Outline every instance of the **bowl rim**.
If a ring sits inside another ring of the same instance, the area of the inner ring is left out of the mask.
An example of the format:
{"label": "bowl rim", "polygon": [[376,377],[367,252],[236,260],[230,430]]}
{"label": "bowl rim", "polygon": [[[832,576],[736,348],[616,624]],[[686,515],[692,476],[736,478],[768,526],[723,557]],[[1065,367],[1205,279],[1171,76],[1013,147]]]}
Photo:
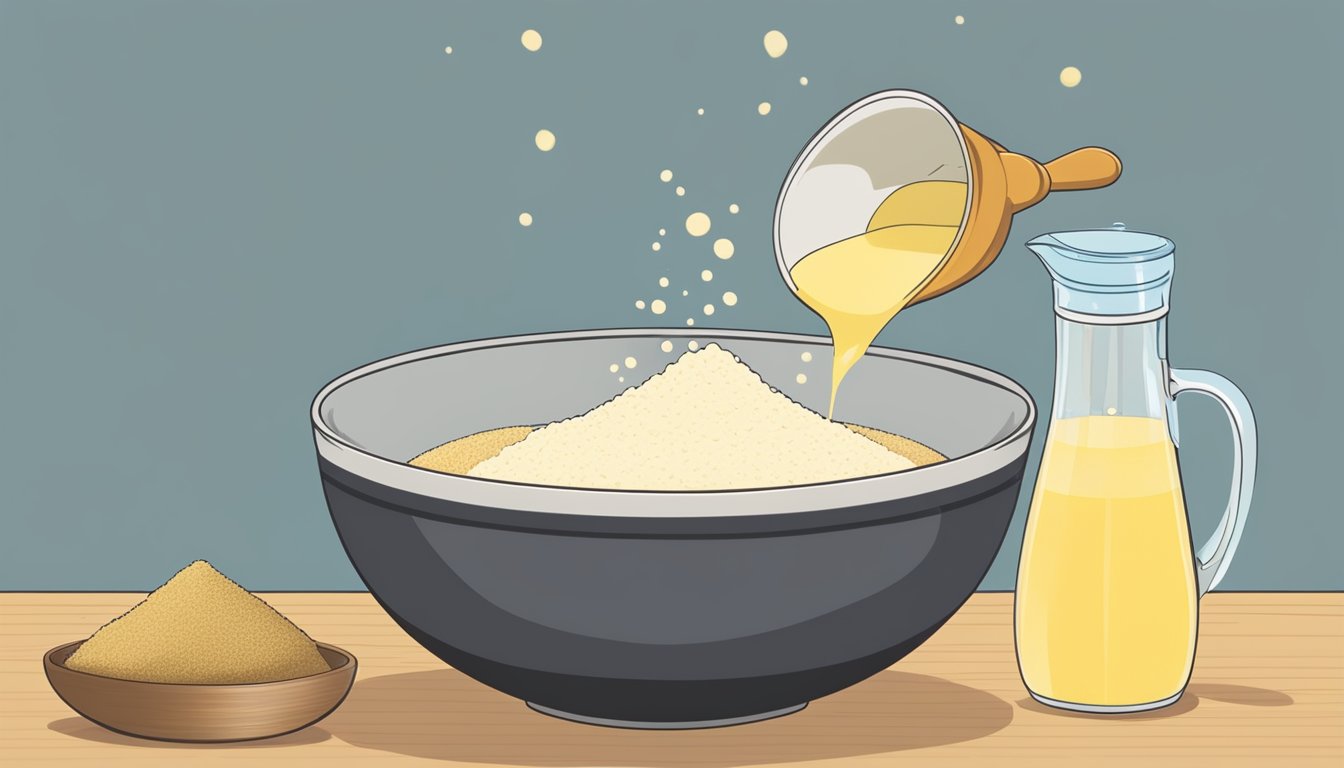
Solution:
{"label": "bowl rim", "polygon": [[1019,397],[1027,407],[1023,416],[1001,439],[962,456],[929,465],[889,473],[808,484],[762,488],[710,490],[647,490],[576,488],[480,478],[437,472],[389,459],[358,447],[325,421],[321,411],[327,397],[348,383],[400,366],[438,357],[509,346],[621,338],[703,339],[705,344],[733,340],[795,343],[829,348],[831,340],[826,336],[714,328],[681,329],[653,327],[567,331],[495,337],[432,346],[379,359],[343,373],[319,389],[309,409],[318,457],[349,473],[380,485],[431,499],[544,514],[631,518],[715,518],[800,513],[870,504],[922,496],[993,474],[1021,458],[1028,450],[1038,410],[1028,390],[1008,376],[973,364],[928,353],[874,346],[865,354],[942,369],[993,386]]}
{"label": "bowl rim", "polygon": [[252,689],[261,687],[290,685],[338,674],[349,674],[357,668],[358,662],[355,656],[342,648],[322,642],[314,641],[319,650],[329,651],[341,657],[343,662],[324,671],[298,677],[278,680],[240,683],[197,683],[139,680],[102,675],[68,667],[65,662],[71,654],[90,638],[85,638],[61,644],[47,651],[43,657],[44,667],[59,669],[65,674],[113,683],[160,687],[224,689]]}

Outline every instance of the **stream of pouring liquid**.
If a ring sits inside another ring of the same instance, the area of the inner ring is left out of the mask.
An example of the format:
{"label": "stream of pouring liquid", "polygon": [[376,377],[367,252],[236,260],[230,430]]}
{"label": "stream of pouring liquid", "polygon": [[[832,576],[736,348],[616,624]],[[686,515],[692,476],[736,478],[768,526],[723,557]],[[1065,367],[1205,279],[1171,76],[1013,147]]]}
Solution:
{"label": "stream of pouring liquid", "polygon": [[906,185],[893,192],[875,211],[864,233],[823,247],[805,256],[789,271],[799,298],[824,319],[831,334],[834,348],[831,390],[828,417],[833,417],[839,384],[886,324],[917,295],[944,263],[959,231],[965,209],[967,185],[961,182],[927,181]]}

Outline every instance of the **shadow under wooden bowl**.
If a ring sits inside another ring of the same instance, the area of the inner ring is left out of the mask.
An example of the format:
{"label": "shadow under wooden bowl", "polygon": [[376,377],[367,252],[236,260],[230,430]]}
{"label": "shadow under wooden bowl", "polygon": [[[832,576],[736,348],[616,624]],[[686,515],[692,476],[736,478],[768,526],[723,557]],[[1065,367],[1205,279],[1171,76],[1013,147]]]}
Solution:
{"label": "shadow under wooden bowl", "polygon": [[318,643],[318,649],[332,669],[314,675],[273,682],[237,684],[185,684],[122,680],[69,669],[64,662],[84,641],[79,641],[52,648],[43,658],[44,671],[54,691],[72,709],[89,720],[112,731],[137,737],[180,742],[229,742],[266,738],[294,732],[320,721],[340,705],[352,687],[357,669],[356,657],[334,646]]}

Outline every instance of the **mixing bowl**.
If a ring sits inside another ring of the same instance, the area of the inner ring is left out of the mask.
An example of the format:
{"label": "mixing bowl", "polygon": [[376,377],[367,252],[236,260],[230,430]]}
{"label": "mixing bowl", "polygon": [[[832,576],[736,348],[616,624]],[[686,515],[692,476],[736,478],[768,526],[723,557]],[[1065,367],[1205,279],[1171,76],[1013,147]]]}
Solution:
{"label": "mixing bowl", "polygon": [[[727,725],[785,714],[879,672],[915,649],[945,622],[975,590],[999,548],[1018,498],[1036,407],[1023,387],[996,372],[936,356],[873,347],[845,381],[835,418],[909,436],[949,456],[949,461],[892,474],[802,486],[709,492],[610,491],[553,487],[448,475],[408,466],[403,462],[449,439],[501,426],[546,423],[584,412],[664,367],[694,341],[728,348],[789,397],[816,410],[827,405],[830,340],[820,337],[737,331],[634,329],[521,336],[455,344],[399,355],[350,371],[321,389],[311,408],[321,478],[330,513],[350,561],[381,606],[415,640],[459,671],[550,714],[599,724],[665,728]],[[639,361],[622,384],[608,366],[629,356]]]}

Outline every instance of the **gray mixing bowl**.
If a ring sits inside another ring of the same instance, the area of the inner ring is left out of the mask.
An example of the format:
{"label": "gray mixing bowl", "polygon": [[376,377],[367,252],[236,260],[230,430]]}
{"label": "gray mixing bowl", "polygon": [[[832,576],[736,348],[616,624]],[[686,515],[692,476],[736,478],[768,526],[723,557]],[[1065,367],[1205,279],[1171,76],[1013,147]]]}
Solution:
{"label": "gray mixing bowl", "polygon": [[[319,391],[311,410],[321,478],[330,512],[350,560],[379,603],[410,636],[459,671],[550,714],[600,724],[670,728],[733,724],[784,714],[871,676],[909,653],[941,626],[974,591],[999,549],[1018,497],[1036,407],[1023,387],[999,374],[958,361],[891,349],[873,348],[845,380],[835,418],[907,435],[949,456],[947,462],[888,475],[802,486],[718,492],[644,492],[585,490],[493,481],[436,473],[403,462],[446,440],[501,426],[545,423],[581,413],[666,366],[693,341],[720,343],[790,397],[816,410],[826,407],[831,349],[826,338],[742,331],[637,329],[522,336],[442,346],[389,358],[346,373]],[[639,360],[622,385],[608,366],[629,356]]]}

